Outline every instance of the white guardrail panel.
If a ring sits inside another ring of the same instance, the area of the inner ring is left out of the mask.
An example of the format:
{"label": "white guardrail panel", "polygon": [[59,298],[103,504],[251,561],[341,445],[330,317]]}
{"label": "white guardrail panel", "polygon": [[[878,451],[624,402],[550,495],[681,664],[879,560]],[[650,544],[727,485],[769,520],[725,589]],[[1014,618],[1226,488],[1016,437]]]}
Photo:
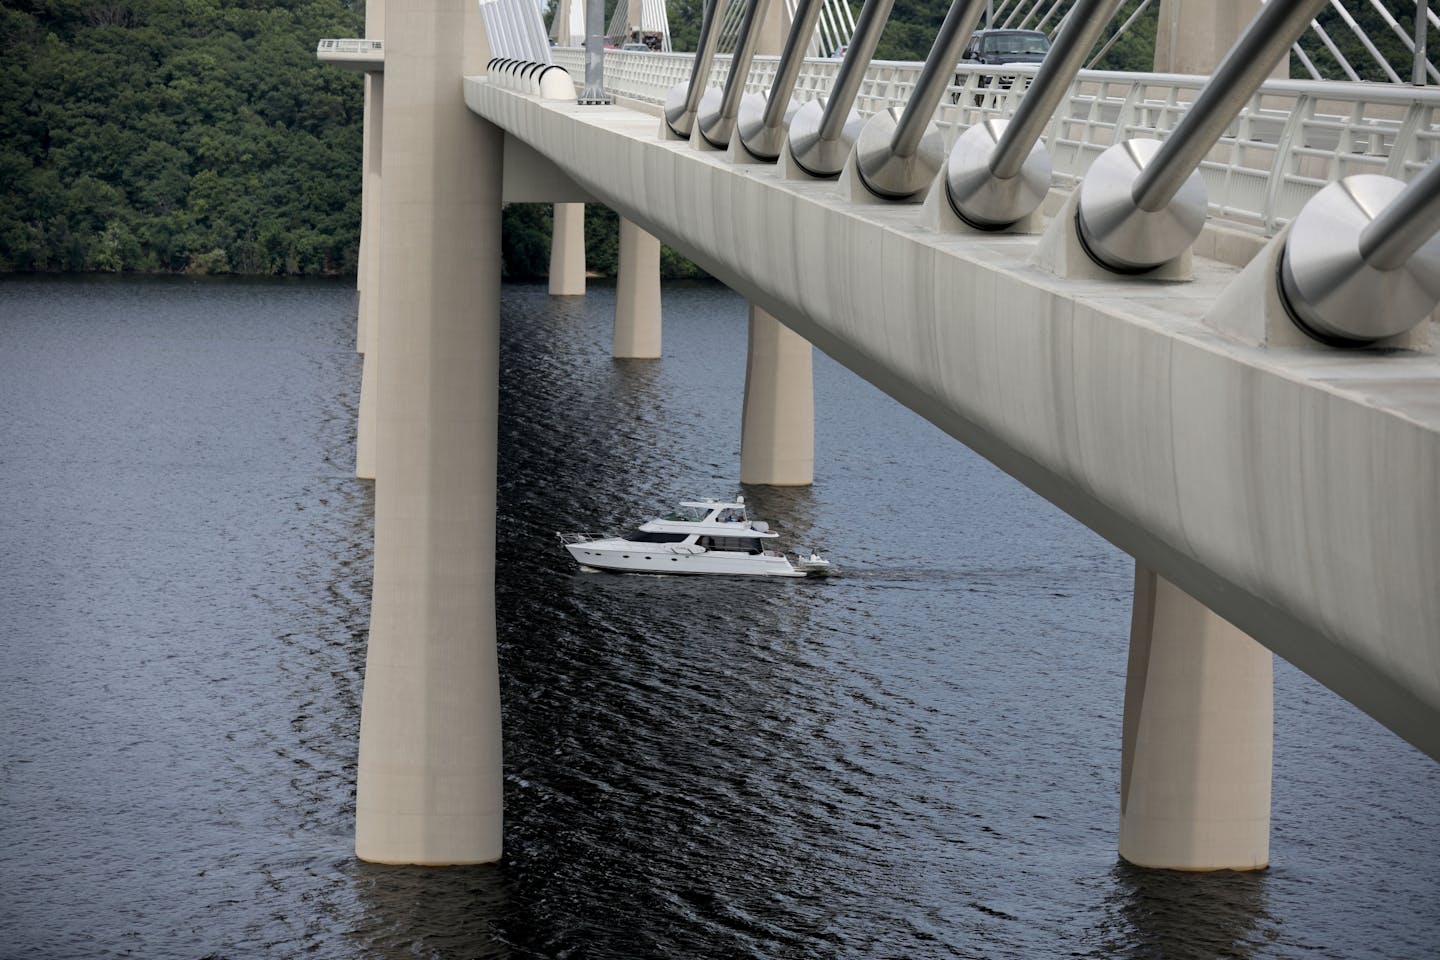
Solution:
{"label": "white guardrail panel", "polygon": [[[1210,215],[1276,233],[1324,185],[1351,174],[1376,173],[1407,180],[1440,156],[1440,88],[1419,88],[1386,84],[1273,80],[1265,83],[1200,168],[1210,194]],[[1052,118],[1044,140],[1052,156],[1055,186],[1071,189],[1101,152],[1115,142],[1136,137],[1165,138],[1210,78],[1198,76],[1082,71]],[[971,124],[1012,114],[1038,66],[987,67],[959,65],[954,84],[933,118],[949,143]],[[604,86],[613,95],[661,105],[670,88],[689,81],[692,54],[639,53],[607,50]],[[922,68],[922,63],[872,61],[854,103],[862,116],[905,105]],[[806,59],[793,95],[801,103],[828,93],[840,65],[837,59]],[[755,57],[746,86],[749,92],[766,93],[778,68],[777,57]],[[554,60],[580,82],[584,69],[584,51],[579,48],[553,48]],[[716,55],[709,84],[722,86],[729,71],[730,56]]]}

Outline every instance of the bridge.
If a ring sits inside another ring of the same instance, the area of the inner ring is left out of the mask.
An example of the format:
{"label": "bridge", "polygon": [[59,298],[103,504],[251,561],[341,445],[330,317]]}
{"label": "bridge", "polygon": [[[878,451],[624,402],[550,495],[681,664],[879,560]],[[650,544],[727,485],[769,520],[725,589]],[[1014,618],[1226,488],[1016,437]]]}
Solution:
{"label": "bridge", "polygon": [[[376,479],[375,570],[357,792],[357,855],[378,862],[440,864],[500,857],[501,769],[493,600],[500,207],[504,201],[603,202],[622,216],[615,354],[659,355],[658,242],[670,243],[752,302],[741,472],[746,483],[809,483],[813,457],[809,351],[814,344],[1135,557],[1136,580],[1123,735],[1119,853],[1136,865],[1182,869],[1255,869],[1268,864],[1272,652],[1295,664],[1436,760],[1440,752],[1440,365],[1429,346],[1440,286],[1440,94],[1424,88],[1266,79],[1320,2],[1268,5],[1240,37],[1211,35],[1214,76],[1105,74],[1078,69],[1117,4],[1079,0],[1041,67],[954,66],[985,3],[956,0],[926,65],[871,62],[865,11],[844,61],[804,59],[806,6],[786,33],[752,0],[735,54],[718,57],[704,28],[698,54],[610,53],[605,87],[578,84],[494,10],[457,0],[389,1],[382,40],[321,42],[321,58],[367,70],[365,212],[359,320],[365,363],[356,472]],[[574,208],[558,208],[553,292],[575,282]],[[556,54],[580,75],[579,51]]]}

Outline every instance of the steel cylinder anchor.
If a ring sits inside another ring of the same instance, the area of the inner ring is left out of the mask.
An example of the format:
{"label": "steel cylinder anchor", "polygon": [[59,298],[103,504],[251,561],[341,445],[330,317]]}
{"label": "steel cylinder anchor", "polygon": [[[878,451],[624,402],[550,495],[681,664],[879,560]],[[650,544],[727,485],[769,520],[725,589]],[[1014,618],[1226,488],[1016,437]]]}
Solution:
{"label": "steel cylinder anchor", "polygon": [[697,51],[692,66],[692,72],[688,84],[678,84],[668,92],[663,110],[666,124],[675,135],[683,139],[689,139],[694,127],[702,95],[705,90],[719,39],[719,23],[724,13],[727,0],[710,0],[705,4]]}
{"label": "steel cylinder anchor", "polygon": [[858,138],[864,122],[853,106],[856,95],[895,0],[866,0],[856,24],[855,32],[828,98],[807,101],[794,115],[789,125],[788,144],[795,163],[810,175],[821,178],[835,178],[841,171],[850,151]]}
{"label": "steel cylinder anchor", "polygon": [[986,6],[985,0],[953,0],[903,112],[897,117],[893,108],[873,115],[864,125],[856,142],[856,168],[861,181],[870,192],[885,199],[907,200],[926,189],[945,164],[944,136],[931,120],[936,108],[953,79],[960,52],[976,26]]}
{"label": "steel cylinder anchor", "polygon": [[742,145],[749,154],[758,160],[772,162],[778,159],[785,144],[787,129],[800,106],[791,98],[803,63],[805,50],[823,9],[823,0],[801,0],[785,44],[775,79],[767,97],[747,96],[741,99],[737,128]]}
{"label": "steel cylinder anchor", "polygon": [[1281,259],[1279,282],[1282,301],[1295,324],[1313,337],[1335,345],[1358,346],[1405,333],[1425,319],[1440,302],[1440,161],[1436,161],[1409,183],[1378,175],[1355,175],[1331,184],[1312,197],[1291,224]]}
{"label": "steel cylinder anchor", "polygon": [[[697,116],[700,133],[708,143],[720,149],[728,147],[744,95],[745,80],[748,75],[770,0],[748,0],[740,30],[737,49],[732,59],[723,92],[716,97],[713,88],[702,97]],[[751,94],[747,99],[758,100],[758,95]]]}
{"label": "steel cylinder anchor", "polygon": [[1095,261],[1116,272],[1143,272],[1175,259],[1190,248],[1204,224],[1209,200],[1198,170],[1202,160],[1327,0],[1295,0],[1289,3],[1272,2],[1262,7],[1165,141],[1134,139],[1110,147],[1096,159],[1079,186],[1076,226],[1081,243]]}
{"label": "steel cylinder anchor", "polygon": [[945,179],[947,197],[957,216],[973,226],[987,230],[1001,230],[1032,214],[1048,194],[1052,172],[1051,157],[1039,138],[1103,28],[1112,18],[1121,0],[1078,0],[1012,118],[991,119],[966,129],[955,142],[946,164]]}

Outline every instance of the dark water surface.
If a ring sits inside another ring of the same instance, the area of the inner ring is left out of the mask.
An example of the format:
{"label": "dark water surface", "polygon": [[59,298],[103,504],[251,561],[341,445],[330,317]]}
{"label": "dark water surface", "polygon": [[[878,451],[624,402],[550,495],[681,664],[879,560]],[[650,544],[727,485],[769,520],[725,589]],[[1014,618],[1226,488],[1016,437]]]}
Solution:
{"label": "dark water surface", "polygon": [[[505,290],[498,594],[507,778],[506,860],[498,866],[442,870],[372,868],[351,856],[353,784],[371,559],[371,489],[351,476],[359,365],[354,346],[354,292],[344,283],[27,280],[0,283],[0,957],[549,957],[1420,958],[1440,955],[1440,768],[1286,664],[1277,663],[1273,868],[1261,874],[1182,875],[1131,870],[1115,857],[1120,729],[1132,567],[1126,557],[828,359],[816,355],[817,483],[810,489],[738,488],[738,441],[746,332],[743,302],[716,286],[666,289],[663,361],[610,360],[611,291],[552,301],[541,286]],[[844,571],[831,581],[752,582],[579,574],[552,542],[555,529],[615,529],[682,498],[742,492],[792,547],[821,546]]]}

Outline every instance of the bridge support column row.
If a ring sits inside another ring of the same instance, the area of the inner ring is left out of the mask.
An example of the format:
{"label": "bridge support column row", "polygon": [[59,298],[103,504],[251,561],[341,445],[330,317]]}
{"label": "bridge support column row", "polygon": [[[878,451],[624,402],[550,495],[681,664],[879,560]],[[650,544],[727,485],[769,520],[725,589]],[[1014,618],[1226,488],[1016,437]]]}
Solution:
{"label": "bridge support column row", "polygon": [[586,289],[586,258],[584,225],[585,207],[583,203],[557,203],[553,205],[552,240],[549,268],[549,294],[556,296],[583,296]]}
{"label": "bridge support column row", "polygon": [[[743,484],[808,485],[813,482],[814,448],[814,413],[811,345],[763,310],[751,304],[743,412],[740,479]],[[619,261],[613,335],[613,357],[631,359],[653,359],[661,356],[662,334],[659,269],[660,241],[627,219],[620,218]],[[549,286],[550,295],[582,295],[585,291],[584,205],[576,203],[556,203],[554,214]]]}
{"label": "bridge support column row", "polygon": [[1119,854],[1137,866],[1184,870],[1259,869],[1268,865],[1273,717],[1272,654],[1177,587],[1137,564],[1123,734]]}
{"label": "bridge support column row", "polygon": [[812,348],[808,341],[788,329],[766,311],[752,304],[749,309],[749,330],[742,424],[740,482],[781,486],[802,486],[814,483],[814,418]]}
{"label": "bridge support column row", "polygon": [[383,399],[378,418],[373,595],[361,719],[356,805],[356,853],[364,860],[412,865],[491,862],[501,855],[502,777],[494,601],[502,131],[468,113],[456,77],[482,72],[489,56],[476,5],[453,0],[390,0],[401,14],[387,17],[381,224],[379,370]]}
{"label": "bridge support column row", "polygon": [[658,239],[624,218],[619,219],[619,258],[613,336],[613,354],[615,358],[652,359],[661,357],[662,338],[660,282],[659,278],[660,244]]}

